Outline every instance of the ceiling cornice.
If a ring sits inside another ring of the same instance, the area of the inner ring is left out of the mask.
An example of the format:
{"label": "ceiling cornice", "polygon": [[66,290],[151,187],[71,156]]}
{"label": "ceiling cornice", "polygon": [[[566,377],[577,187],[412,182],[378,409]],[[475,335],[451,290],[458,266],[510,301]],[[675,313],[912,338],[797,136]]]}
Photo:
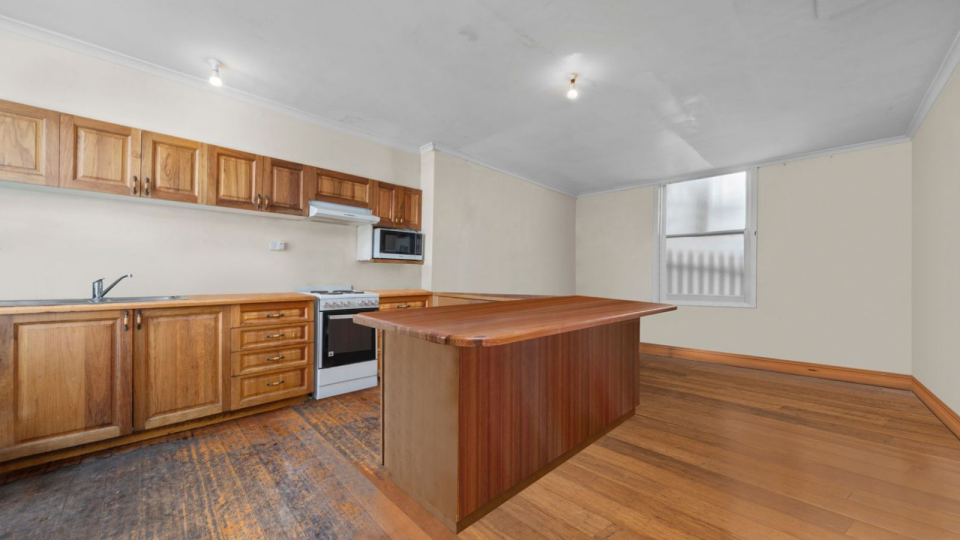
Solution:
{"label": "ceiling cornice", "polygon": [[835,155],[903,143],[910,142],[912,138],[905,136],[890,138],[821,150],[812,152],[791,155],[773,159],[748,163],[698,172],[687,175],[640,181],[633,183],[613,188],[579,193],[576,197],[581,197],[621,191],[648,186],[717,176],[756,168],[765,167]]}
{"label": "ceiling cornice", "polygon": [[538,186],[548,190],[572,197],[578,196],[573,193],[551,186],[537,180],[494,164],[479,158],[474,157],[445,146],[434,142],[430,142],[420,147],[420,153],[425,154],[431,151],[439,152],[450,155],[475,164]]}
{"label": "ceiling cornice", "polygon": [[926,94],[908,127],[907,135],[911,140],[915,136],[940,95],[960,63],[960,33],[959,31],[953,43],[947,53],[928,89]]}
{"label": "ceiling cornice", "polygon": [[333,120],[323,117],[245,92],[227,87],[213,88],[205,78],[197,77],[167,68],[80,40],[0,15],[0,29],[25,37],[63,48],[87,56],[143,72],[202,90],[212,92],[289,116],[332,130],[352,135],[365,140],[410,153],[417,153],[417,147]]}

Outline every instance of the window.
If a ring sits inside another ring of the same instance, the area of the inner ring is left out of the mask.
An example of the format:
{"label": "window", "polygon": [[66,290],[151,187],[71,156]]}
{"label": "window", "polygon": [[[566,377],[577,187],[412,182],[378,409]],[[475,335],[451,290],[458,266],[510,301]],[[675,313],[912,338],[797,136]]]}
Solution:
{"label": "window", "polygon": [[756,307],[756,193],[755,170],[701,179],[660,185],[659,206],[657,287],[660,302],[686,305]]}

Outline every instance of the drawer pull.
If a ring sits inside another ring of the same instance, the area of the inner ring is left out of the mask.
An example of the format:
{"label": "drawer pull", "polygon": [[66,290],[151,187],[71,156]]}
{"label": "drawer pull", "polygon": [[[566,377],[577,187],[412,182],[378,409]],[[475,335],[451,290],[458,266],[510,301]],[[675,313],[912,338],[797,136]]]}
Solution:
{"label": "drawer pull", "polygon": [[265,359],[268,361],[276,361],[281,360],[285,358],[285,355],[281,355],[283,354],[273,357],[269,357]]}
{"label": "drawer pull", "polygon": [[266,383],[266,386],[277,386],[282,384],[286,381],[283,380],[281,380],[276,382],[270,383]]}
{"label": "drawer pull", "polygon": [[411,304],[407,303],[408,304],[401,304],[396,307],[399,309],[407,308],[411,307]]}
{"label": "drawer pull", "polygon": [[270,334],[266,335],[266,338],[269,339],[284,337],[285,335],[284,333],[281,333],[277,334]]}
{"label": "drawer pull", "polygon": [[277,313],[273,314],[267,314],[266,317],[269,318],[277,318],[284,317],[285,314],[283,313]]}

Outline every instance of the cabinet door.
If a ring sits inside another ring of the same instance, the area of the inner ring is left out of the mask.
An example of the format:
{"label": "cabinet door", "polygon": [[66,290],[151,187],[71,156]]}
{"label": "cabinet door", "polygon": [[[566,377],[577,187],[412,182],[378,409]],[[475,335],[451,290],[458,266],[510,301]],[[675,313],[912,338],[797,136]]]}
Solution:
{"label": "cabinet door", "polygon": [[317,177],[311,200],[316,200],[356,206],[366,208],[371,208],[373,203],[373,194],[375,182],[369,179],[339,172],[322,169],[317,169]]}
{"label": "cabinet door", "polygon": [[210,146],[208,152],[208,187],[213,192],[208,194],[207,204],[250,210],[261,210],[263,206],[262,191],[260,177],[262,173],[262,158],[254,154],[214,146]]}
{"label": "cabinet door", "polygon": [[144,310],[137,315],[134,348],[134,426],[136,430],[150,429],[228,411],[228,375],[225,370],[229,357],[229,327],[226,314],[229,308],[221,306],[207,307],[156,309]]}
{"label": "cabinet door", "polygon": [[270,212],[306,216],[308,203],[307,194],[308,178],[315,173],[315,169],[298,164],[267,157],[262,159],[264,170],[262,174],[263,182],[263,209]]}
{"label": "cabinet door", "polygon": [[71,115],[63,114],[60,120],[60,187],[115,194],[135,196],[139,194],[139,180],[141,160],[141,130]]}
{"label": "cabinet door", "polygon": [[143,132],[142,196],[157,199],[194,203],[203,203],[205,177],[206,173],[204,147],[201,143],[189,140],[151,132]]}
{"label": "cabinet door", "polygon": [[376,188],[375,209],[375,213],[380,219],[377,225],[383,227],[390,227],[395,228],[399,227],[401,223],[400,208],[402,187],[381,182],[378,182]]}
{"label": "cabinet door", "polygon": [[422,191],[417,189],[403,187],[402,191],[400,215],[401,219],[401,226],[406,229],[421,230]]}
{"label": "cabinet door", "polygon": [[14,182],[41,185],[56,186],[59,182],[59,113],[52,111],[0,100],[0,180]]}
{"label": "cabinet door", "polygon": [[132,387],[130,311],[113,310],[81,313],[0,316],[0,461],[121,436],[131,432],[132,413],[131,391]]}

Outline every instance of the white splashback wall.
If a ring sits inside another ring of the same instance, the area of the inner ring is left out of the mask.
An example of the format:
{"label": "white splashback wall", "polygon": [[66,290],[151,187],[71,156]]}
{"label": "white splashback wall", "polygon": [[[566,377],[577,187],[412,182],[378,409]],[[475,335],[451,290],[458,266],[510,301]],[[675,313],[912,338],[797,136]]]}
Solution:
{"label": "white splashback wall", "polygon": [[[290,221],[59,194],[30,192],[0,187],[0,299],[73,297],[89,295],[90,280],[133,272],[136,277],[110,294],[188,294],[230,292],[285,291],[303,283],[343,282],[366,288],[412,288],[420,285],[420,266],[388,265],[356,262],[355,229],[336,225]],[[420,155],[391,148],[224,96],[216,91],[188,86],[0,30],[0,51],[17,51],[13,54],[0,54],[0,98],[332,169],[418,188]],[[269,240],[282,240],[290,244],[287,252],[268,252]]]}
{"label": "white splashback wall", "polygon": [[[135,277],[119,284],[110,296],[275,292],[291,291],[298,285],[325,283],[350,283],[358,287],[383,289],[417,287],[420,279],[418,266],[363,263],[355,261],[356,228],[329,224],[258,217],[125,201],[105,200],[73,195],[44,193],[0,188],[0,299],[88,297],[92,280],[106,277],[106,285],[122,274],[133,273]],[[270,240],[286,241],[286,252],[268,251]]]}

